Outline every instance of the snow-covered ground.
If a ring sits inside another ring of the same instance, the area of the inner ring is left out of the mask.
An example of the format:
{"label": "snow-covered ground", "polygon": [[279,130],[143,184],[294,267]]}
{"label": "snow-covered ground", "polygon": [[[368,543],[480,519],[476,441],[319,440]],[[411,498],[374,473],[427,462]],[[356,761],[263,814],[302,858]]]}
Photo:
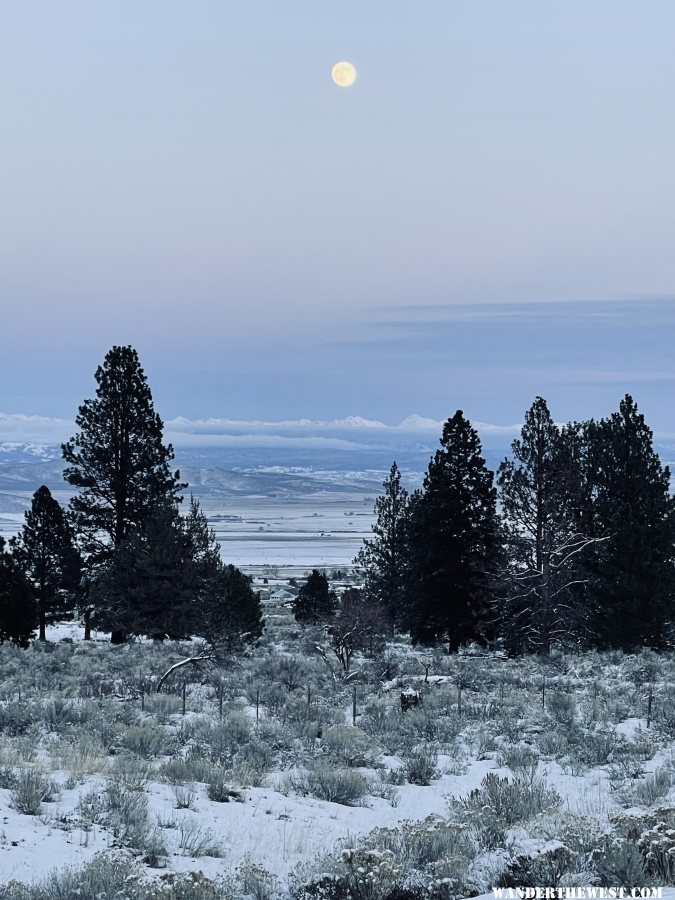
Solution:
{"label": "snow-covered ground", "polygon": [[[83,645],[81,626],[71,622],[49,627],[47,648],[0,648],[3,691],[0,697],[0,881],[38,882],[55,868],[84,865],[99,853],[122,845],[137,846],[154,830],[162,839],[162,865],[175,872],[200,871],[212,879],[253,863],[284,882],[301,864],[309,871],[324,871],[326,855],[339,846],[371,846],[379,829],[408,830],[412,821],[463,822],[474,842],[473,883],[485,890],[510,859],[560,846],[577,861],[566,877],[571,884],[592,883],[591,849],[602,845],[606,833],[619,842],[634,829],[646,834],[659,820],[675,834],[675,740],[670,712],[675,671],[673,658],[589,654],[542,661],[450,657],[397,642],[375,657],[357,659],[357,716],[352,727],[352,688],[312,650],[322,632],[299,632],[287,610],[273,610],[262,646],[235,668],[215,674],[223,685],[224,713],[220,720],[216,682],[187,670],[186,715],[181,714],[180,682],[168,687],[175,694],[154,698],[151,685],[188,648],[143,642],[127,647],[111,647],[102,635]],[[484,831],[499,810],[486,792],[486,775],[498,776],[492,790],[518,780],[558,792],[546,814],[518,818],[494,838]],[[328,801],[306,777],[317,766],[365,781],[363,794],[350,803]],[[57,784],[59,794],[31,815],[17,809],[15,777],[28,769]],[[146,837],[129,837],[113,808],[110,791],[113,787],[147,804]],[[223,773],[237,798],[225,803],[209,799],[206,788],[216,768]],[[407,687],[423,693],[422,707],[402,713],[398,695]],[[655,675],[649,723],[646,717],[645,661]],[[190,830],[217,848],[217,856],[190,848]],[[418,754],[434,769],[417,784],[411,766]],[[546,672],[546,708],[541,705],[541,677]],[[462,711],[458,709],[457,683],[462,684]],[[352,768],[346,768],[346,754],[356,752]],[[190,793],[187,809],[178,797]],[[434,866],[451,865],[441,855]],[[468,884],[467,868],[457,884]]]}

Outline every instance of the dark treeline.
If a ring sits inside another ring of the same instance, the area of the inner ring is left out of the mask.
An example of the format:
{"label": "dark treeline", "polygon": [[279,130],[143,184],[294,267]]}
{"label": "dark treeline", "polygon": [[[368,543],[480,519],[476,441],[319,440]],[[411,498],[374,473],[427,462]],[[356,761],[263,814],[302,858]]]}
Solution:
{"label": "dark treeline", "polygon": [[0,538],[0,641],[9,640],[25,647],[36,630],[44,641],[46,625],[79,611],[85,621],[85,638],[89,638],[92,627],[110,632],[114,642],[121,643],[131,636],[178,639],[196,636],[206,639],[214,655],[256,639],[263,633],[260,602],[247,577],[233,566],[223,564],[215,537],[197,501],[192,498],[186,515],[179,514],[183,485],[178,471],[172,471],[173,449],[163,443],[163,424],[153,407],[152,395],[135,349],[114,346],[96,372],[96,397],[83,402],[76,418],[77,434],[62,446],[65,480],[77,490],[65,511],[44,485],[35,492],[20,533],[7,546]]}
{"label": "dark treeline", "polygon": [[[478,434],[460,410],[448,419],[420,489],[408,494],[394,462],[375,507],[374,532],[354,561],[363,575],[363,587],[336,597],[324,575],[314,571],[294,602],[299,623],[324,627],[330,637],[330,646],[346,672],[356,649],[374,650],[394,631],[409,633],[414,643],[446,646],[450,652],[471,641],[505,648],[511,653],[547,654],[554,648],[672,648],[674,640],[675,504],[669,489],[670,473],[654,452],[652,434],[631,396],[625,396],[617,412],[601,420],[557,425],[540,396],[526,413],[521,432],[495,474],[486,466]],[[93,627],[109,632],[118,644],[133,636],[179,639],[194,636],[205,638],[214,653],[232,651],[262,634],[261,604],[247,576],[221,561],[218,545],[198,502],[191,498],[186,514],[179,514],[183,484],[173,465],[173,448],[163,443],[163,427],[135,349],[114,346],[96,372],[96,397],[81,404],[76,419],[77,433],[63,445],[64,478],[76,490],[66,511],[43,485],[35,492],[20,533],[6,545],[0,538],[0,638],[25,646],[36,632],[43,641],[47,624],[79,612],[88,638]]]}
{"label": "dark treeline", "polygon": [[581,649],[594,647],[632,649],[644,646],[660,649],[674,646],[675,503],[669,489],[670,473],[654,452],[652,434],[631,396],[625,396],[617,412],[602,420],[556,425],[543,398],[538,397],[527,412],[520,435],[512,444],[512,453],[493,474],[485,465],[478,436],[460,410],[445,423],[439,448],[429,464],[422,488],[409,495],[402,486],[399,469],[394,463],[375,507],[376,523],[356,561],[365,575],[364,598],[380,608],[391,628],[408,631],[417,644],[445,643],[451,651],[470,641],[503,646],[511,653],[548,654],[553,647]]}

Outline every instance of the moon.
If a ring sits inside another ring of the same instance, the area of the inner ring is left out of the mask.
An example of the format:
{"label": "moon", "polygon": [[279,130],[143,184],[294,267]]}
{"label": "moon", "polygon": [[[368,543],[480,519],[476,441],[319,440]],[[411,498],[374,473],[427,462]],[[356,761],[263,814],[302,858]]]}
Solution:
{"label": "moon", "polygon": [[357,76],[356,70],[352,63],[345,61],[340,61],[333,66],[331,74],[333,82],[340,87],[349,87],[354,84]]}

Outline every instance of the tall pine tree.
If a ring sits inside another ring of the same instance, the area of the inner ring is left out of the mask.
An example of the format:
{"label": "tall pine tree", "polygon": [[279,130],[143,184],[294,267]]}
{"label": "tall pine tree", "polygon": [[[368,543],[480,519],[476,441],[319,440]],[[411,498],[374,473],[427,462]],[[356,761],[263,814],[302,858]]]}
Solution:
{"label": "tall pine tree", "polygon": [[554,423],[545,400],[538,396],[526,414],[520,437],[512,443],[512,456],[503,461],[498,472],[499,498],[504,519],[507,551],[509,565],[505,585],[506,592],[501,612],[503,634],[511,651],[548,654],[554,644],[572,644],[581,638],[581,602],[580,587],[584,580],[580,573],[580,564],[593,542],[590,534],[584,532],[580,512],[582,491],[578,429],[572,426],[561,429]]}
{"label": "tall pine tree", "polygon": [[81,572],[81,561],[75,546],[72,530],[62,507],[53,497],[48,487],[43,485],[33,495],[30,510],[26,511],[24,524],[19,535],[11,540],[12,554],[33,586],[37,602],[39,625],[39,640],[46,641],[46,625],[74,610]]}
{"label": "tall pine tree", "polygon": [[450,653],[463,643],[486,638],[490,632],[490,622],[493,617],[494,585],[493,581],[500,554],[500,538],[493,476],[481,454],[481,445],[478,435],[459,409],[444,425],[440,448],[430,462],[421,493],[413,497],[410,519],[410,543],[416,593],[411,625],[412,641],[422,643],[447,642]]}
{"label": "tall pine tree", "polygon": [[[80,406],[76,421],[79,432],[61,448],[67,466],[64,471],[65,480],[79,491],[70,502],[71,515],[85,554],[85,561],[90,579],[94,580],[111,559],[113,553],[133,531],[139,532],[150,515],[159,507],[178,504],[181,487],[178,472],[171,471],[170,464],[174,457],[172,447],[163,445],[163,422],[154,410],[151,392],[136,351],[131,346],[115,346],[107,354],[95,377],[97,383],[96,398],[87,400]],[[112,640],[124,640],[124,631],[115,631]]]}
{"label": "tall pine tree", "polygon": [[590,485],[594,533],[608,538],[597,545],[589,566],[592,607],[592,629],[596,645],[632,649],[646,645],[656,649],[672,646],[675,611],[675,501],[670,492],[670,471],[661,462],[653,446],[653,435],[632,397],[627,394],[621,402],[619,411],[600,421],[588,423],[586,427],[587,455],[587,477]]}
{"label": "tall pine tree", "polygon": [[171,472],[170,465],[174,457],[172,446],[163,444],[163,422],[154,410],[151,392],[136,351],[130,346],[115,346],[107,353],[103,363],[96,371],[96,399],[88,399],[80,406],[76,420],[79,432],[61,448],[65,462],[64,479],[79,491],[71,500],[71,510],[78,532],[86,536],[86,547],[93,559],[108,558],[113,548],[120,545],[132,528],[140,526],[157,505],[179,502],[180,481],[178,472]]}
{"label": "tall pine tree", "polygon": [[385,612],[390,624],[404,628],[408,623],[408,604],[409,560],[407,523],[408,503],[408,493],[401,483],[401,474],[395,461],[387,478],[383,483],[384,493],[376,500],[374,509],[376,520],[371,528],[373,535],[371,539],[366,539],[355,560],[355,564],[364,571],[364,599],[376,608]]}

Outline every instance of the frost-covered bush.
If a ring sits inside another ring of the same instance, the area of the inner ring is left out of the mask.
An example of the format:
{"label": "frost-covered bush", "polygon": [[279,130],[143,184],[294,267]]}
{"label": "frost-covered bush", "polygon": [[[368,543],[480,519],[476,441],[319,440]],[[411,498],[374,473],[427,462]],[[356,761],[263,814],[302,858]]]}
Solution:
{"label": "frost-covered bush", "polygon": [[11,702],[0,704],[0,732],[10,736],[16,736],[26,733],[30,726],[41,720],[41,707],[37,704],[32,704],[17,702]]}
{"label": "frost-covered bush", "polygon": [[191,752],[185,758],[176,755],[161,765],[157,771],[157,777],[161,780],[173,785],[182,784],[192,782],[205,783],[209,781],[214,770],[214,766],[211,761],[198,753]]}
{"label": "frost-covered bush", "polygon": [[307,770],[291,772],[287,778],[287,785],[301,795],[312,795],[318,799],[345,805],[354,805],[359,803],[368,792],[368,784],[365,778],[360,773],[350,769],[333,766],[321,760],[317,760]]}
{"label": "frost-covered bush", "polygon": [[39,815],[42,810],[42,803],[54,801],[58,796],[58,786],[50,779],[45,777],[38,771],[34,769],[24,769],[18,774],[15,786],[11,792],[11,799],[12,805],[18,812],[28,815]]}
{"label": "frost-covered bush", "polygon": [[498,886],[505,887],[535,887],[543,885],[554,887],[558,887],[563,877],[572,870],[572,865],[575,859],[573,852],[559,840],[538,841],[526,851],[517,853],[498,880]]}
{"label": "frost-covered bush", "polygon": [[673,784],[673,772],[662,766],[643,779],[632,784],[622,785],[616,792],[616,797],[624,807],[639,806],[652,806],[668,795]]}
{"label": "frost-covered bush", "polygon": [[179,712],[182,707],[182,699],[176,696],[163,693],[152,693],[145,698],[144,705],[146,714],[153,716],[159,725],[165,725],[169,721],[171,716]]}
{"label": "frost-covered bush", "polygon": [[426,786],[430,785],[432,781],[440,776],[437,764],[438,760],[437,754],[424,747],[419,747],[410,751],[403,757],[406,776],[409,783],[421,786]]}
{"label": "frost-covered bush", "polygon": [[671,885],[675,884],[675,828],[664,822],[658,822],[655,826],[642,834],[639,841],[639,847],[642,853],[646,870],[655,880],[657,884],[664,884]]}
{"label": "frost-covered bush", "polygon": [[155,757],[169,754],[173,750],[174,741],[172,736],[166,729],[150,724],[130,726],[126,732],[121,735],[120,742],[123,747],[143,758]]}
{"label": "frost-covered bush", "polygon": [[647,886],[652,883],[647,872],[642,852],[635,841],[616,835],[608,835],[591,854],[591,862],[592,868],[601,886],[618,886],[629,888]]}
{"label": "frost-covered bush", "polygon": [[474,829],[480,842],[488,849],[492,849],[503,844],[505,830],[514,824],[524,822],[542,813],[551,811],[561,803],[561,798],[554,789],[548,787],[540,777],[528,782],[520,778],[512,779],[502,778],[493,773],[488,773],[481,782],[481,787],[470,792],[468,797],[450,801],[451,808],[457,819],[471,825]]}
{"label": "frost-covered bush", "polygon": [[204,856],[218,858],[223,857],[223,848],[212,831],[200,824],[198,820],[185,814],[178,822],[179,840],[179,846],[186,854],[197,858]]}
{"label": "frost-covered bush", "polygon": [[229,783],[227,771],[221,768],[214,767],[211,772],[209,778],[206,782],[206,792],[208,799],[214,802],[224,803],[232,799],[233,793]]}
{"label": "frost-covered bush", "polygon": [[620,752],[620,747],[625,741],[611,728],[600,728],[595,730],[578,734],[574,731],[570,732],[569,754],[583,764],[590,767],[601,766],[613,761]]}
{"label": "frost-covered bush", "polygon": [[205,723],[200,723],[195,730],[195,739],[204,749],[205,754],[209,757],[212,762],[221,764],[230,762],[239,748],[250,740],[252,729],[250,720],[240,711],[234,710],[225,715],[222,720],[215,724]]}
{"label": "frost-covered bush", "polygon": [[263,785],[266,776],[275,764],[275,754],[269,746],[260,741],[249,741],[241,747],[234,756],[233,763],[235,776],[241,785],[245,787],[258,787]]}
{"label": "frost-covered bush", "polygon": [[569,727],[573,725],[575,717],[576,709],[575,699],[573,695],[559,692],[551,692],[546,695],[546,710],[556,723]]}
{"label": "frost-covered bush", "polygon": [[513,745],[503,749],[499,755],[498,760],[499,764],[508,768],[517,776],[529,781],[533,780],[536,775],[539,764],[539,755],[535,750],[530,747],[522,745]]}
{"label": "frost-covered bush", "polygon": [[321,741],[326,753],[336,761],[350,767],[359,767],[372,766],[377,754],[377,750],[368,736],[361,728],[347,725],[333,725],[323,729]]}
{"label": "frost-covered bush", "polygon": [[17,774],[12,766],[2,765],[0,767],[0,788],[7,789],[12,789],[16,787],[18,779]]}
{"label": "frost-covered bush", "polygon": [[107,808],[106,823],[116,838],[126,846],[148,854],[154,863],[157,857],[166,853],[162,839],[157,829],[150,825],[148,814],[148,799],[144,792],[139,790],[131,790],[119,779],[109,778],[106,783],[106,796]]}

